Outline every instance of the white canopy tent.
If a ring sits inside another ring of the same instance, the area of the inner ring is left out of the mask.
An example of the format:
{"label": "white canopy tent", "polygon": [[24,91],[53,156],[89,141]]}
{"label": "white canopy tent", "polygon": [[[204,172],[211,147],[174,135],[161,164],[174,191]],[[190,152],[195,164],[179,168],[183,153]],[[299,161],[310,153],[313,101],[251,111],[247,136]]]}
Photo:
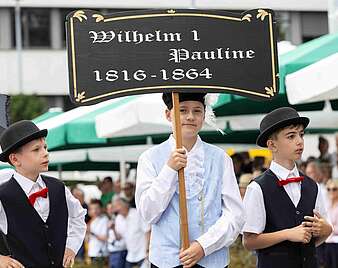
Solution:
{"label": "white canopy tent", "polygon": [[314,102],[318,101],[327,100],[338,99],[338,52],[332,55],[312,64],[286,76],[286,81],[285,79],[287,95],[289,103],[293,105],[296,104]]}

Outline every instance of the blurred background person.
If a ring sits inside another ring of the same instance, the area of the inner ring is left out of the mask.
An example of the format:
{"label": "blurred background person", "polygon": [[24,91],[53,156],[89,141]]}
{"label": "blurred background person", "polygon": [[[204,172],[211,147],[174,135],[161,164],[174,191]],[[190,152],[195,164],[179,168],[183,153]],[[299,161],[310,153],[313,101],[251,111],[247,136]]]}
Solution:
{"label": "blurred background person", "polygon": [[318,183],[321,184],[323,180],[323,177],[321,173],[320,167],[318,162],[314,160],[307,162],[307,164],[305,170],[305,174],[312,179]]}
{"label": "blurred background person", "polygon": [[113,198],[113,202],[107,204],[106,211],[109,218],[110,219],[109,224],[108,236],[108,240],[109,264],[108,268],[125,268],[125,265],[127,253],[126,244],[122,236],[117,233],[115,228],[116,222],[119,227],[121,233],[125,233],[126,224],[126,220],[121,214],[117,214],[117,210],[116,201],[117,195],[115,195],[116,198]]}
{"label": "blurred background person", "polygon": [[147,223],[146,224],[135,208],[130,207],[130,201],[122,197],[118,197],[114,202],[114,207],[119,215],[121,215],[126,221],[115,221],[115,229],[118,235],[120,235],[125,241],[127,249],[127,253],[126,262],[125,268],[131,268],[140,267],[147,257],[149,249],[150,227]]}
{"label": "blurred background person", "polygon": [[248,151],[244,151],[239,154],[242,156],[242,162],[243,160],[242,167],[242,171],[245,173],[251,173],[253,168],[253,162],[251,160],[250,155]]}
{"label": "blurred background person", "polygon": [[329,153],[329,143],[327,139],[321,136],[319,136],[318,145],[318,149],[320,153],[319,157],[318,158],[320,162],[331,162],[331,155]]}
{"label": "blurred background person", "polygon": [[99,185],[99,188],[102,193],[101,197],[100,199],[104,208],[105,208],[108,203],[111,202],[112,199],[114,195],[113,186],[113,182],[112,177],[108,176],[109,177],[105,177]]}
{"label": "blurred background person", "polygon": [[128,200],[131,208],[136,208],[135,199],[135,195],[136,177],[136,170],[134,169],[130,169],[124,185],[122,188],[122,193],[121,197],[122,197]]}
{"label": "blurred background person", "polygon": [[107,216],[103,212],[103,206],[101,201],[97,199],[92,199],[89,204],[89,215],[91,218],[87,226],[88,250],[88,255],[91,259],[92,263],[100,263],[100,264],[104,263],[106,258],[108,255],[107,243],[108,235],[108,230],[109,220]]}
{"label": "blurred background person", "polygon": [[338,268],[338,180],[334,179],[327,182],[327,189],[329,200],[328,215],[334,230],[330,237],[326,240],[325,255],[325,268]]}
{"label": "blurred background person", "polygon": [[242,199],[243,199],[246,191],[247,187],[253,179],[253,174],[249,173],[245,173],[241,175],[239,181],[239,188]]}
{"label": "blurred background person", "polygon": [[322,175],[322,183],[326,185],[327,181],[331,179],[332,179],[332,167],[330,162],[321,162],[319,165],[320,171]]}
{"label": "blurred background person", "polygon": [[266,170],[265,165],[264,167],[265,163],[265,157],[261,156],[256,156],[253,161],[252,170],[252,172],[256,172],[256,171],[260,172],[260,174]]}
{"label": "blurred background person", "polygon": [[324,163],[319,163],[319,162],[315,160],[311,160],[313,161],[308,162],[305,169],[305,174],[309,177],[311,178],[319,184],[320,189],[326,209],[328,208],[328,196],[326,187],[326,183],[330,176],[330,173],[326,171],[326,176],[323,175],[321,165]]}
{"label": "blurred background person", "polygon": [[[319,190],[321,193],[323,200],[324,205],[327,211],[329,205],[328,202],[328,195],[326,187],[326,183],[324,182],[324,178],[320,168],[320,166],[319,162],[315,160],[312,160],[307,163],[305,171],[305,174],[312,179],[317,182],[319,186]],[[327,244],[323,243],[321,245],[316,248],[317,256],[318,263],[320,267],[325,265],[325,257],[326,245]]]}
{"label": "blurred background person", "polygon": [[[85,222],[88,223],[90,219],[88,212],[88,206],[85,201],[85,199],[84,192],[80,189],[76,187],[71,190],[72,195],[77,199],[78,199],[83,208],[87,210],[87,212],[85,216]],[[85,241],[83,241],[83,243],[76,256],[76,259],[83,261],[85,260]]]}
{"label": "blurred background person", "polygon": [[85,208],[87,211],[87,213],[85,217],[85,222],[88,223],[90,219],[88,212],[88,206],[86,202],[85,201],[85,197],[84,192],[80,189],[76,187],[74,188],[73,188],[71,192],[76,199],[78,199],[83,208]]}
{"label": "blurred background person", "polygon": [[332,153],[331,156],[332,174],[333,179],[334,178],[338,178],[338,131],[335,135],[335,140],[336,148],[335,152]]}
{"label": "blurred background person", "polygon": [[239,153],[234,153],[231,157],[233,162],[234,170],[237,181],[238,183],[240,177],[243,172],[243,167],[244,161],[242,155]]}
{"label": "blurred background person", "polygon": [[119,195],[121,192],[121,179],[119,178],[114,181],[113,182],[113,189],[114,195]]}

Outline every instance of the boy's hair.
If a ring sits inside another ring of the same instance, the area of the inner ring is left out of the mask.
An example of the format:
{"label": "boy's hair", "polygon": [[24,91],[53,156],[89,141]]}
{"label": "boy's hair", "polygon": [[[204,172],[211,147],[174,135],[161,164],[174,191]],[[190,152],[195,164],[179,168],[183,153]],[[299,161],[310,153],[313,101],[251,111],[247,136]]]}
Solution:
{"label": "boy's hair", "polygon": [[288,128],[296,128],[300,126],[304,126],[303,127],[305,126],[302,124],[290,124],[292,125],[288,125],[281,128],[276,129],[268,138],[268,140],[276,140],[279,133],[284,130]]}
{"label": "boy's hair", "polygon": [[[205,109],[205,99],[206,93],[179,93],[179,102],[188,101],[197,101],[202,103]],[[168,110],[170,110],[173,108],[172,95],[170,92],[166,92],[162,94],[162,99],[166,106],[167,106]]]}
{"label": "boy's hair", "polygon": [[320,137],[318,139],[319,143],[324,143],[328,144],[328,140],[322,136],[318,136]]}

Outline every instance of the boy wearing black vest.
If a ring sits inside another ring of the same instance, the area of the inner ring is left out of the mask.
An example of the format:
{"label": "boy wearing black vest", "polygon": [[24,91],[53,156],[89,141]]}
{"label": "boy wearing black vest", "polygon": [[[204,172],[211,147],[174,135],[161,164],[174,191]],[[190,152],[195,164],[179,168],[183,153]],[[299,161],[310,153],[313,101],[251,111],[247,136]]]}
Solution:
{"label": "boy wearing black vest", "polygon": [[0,252],[0,268],[6,267],[19,268],[23,267],[30,268],[54,268],[69,267],[73,265],[75,255],[79,249],[84,239],[86,228],[84,219],[86,212],[82,207],[78,200],[73,197],[68,189],[57,179],[39,174],[48,170],[48,153],[45,140],[47,129],[41,130],[31,121],[24,120],[16,123],[7,128],[0,137],[0,143],[2,150],[0,161],[10,163],[15,169],[13,176],[6,182],[0,186],[0,228],[4,235],[7,254]]}
{"label": "boy wearing black vest", "polygon": [[260,133],[257,139],[257,144],[262,147],[266,147],[272,152],[273,158],[269,169],[248,186],[244,199],[244,204],[247,215],[247,221],[243,229],[243,245],[250,250],[256,250],[258,259],[257,268],[316,268],[317,264],[315,247],[325,241],[332,231],[332,226],[326,222],[327,215],[319,187],[313,180],[300,173],[295,165],[295,161],[300,159],[304,148],[304,143],[303,139],[304,131],[309,122],[308,118],[299,116],[293,108],[285,107],[274,110],[264,117],[260,125]]}

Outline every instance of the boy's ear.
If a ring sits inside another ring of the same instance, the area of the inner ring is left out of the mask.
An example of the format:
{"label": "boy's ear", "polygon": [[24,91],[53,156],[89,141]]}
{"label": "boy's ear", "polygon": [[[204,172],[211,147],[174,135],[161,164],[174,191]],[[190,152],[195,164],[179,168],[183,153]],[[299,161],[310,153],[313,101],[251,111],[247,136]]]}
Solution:
{"label": "boy's ear", "polygon": [[13,166],[18,166],[19,164],[19,162],[16,154],[15,153],[11,153],[8,157],[10,162]]}
{"label": "boy's ear", "polygon": [[274,141],[272,139],[268,139],[267,142],[267,147],[271,152],[275,152],[277,151],[277,147],[275,145]]}
{"label": "boy's ear", "polygon": [[168,109],[166,109],[165,112],[166,119],[170,122],[172,122],[171,113],[172,112]]}

